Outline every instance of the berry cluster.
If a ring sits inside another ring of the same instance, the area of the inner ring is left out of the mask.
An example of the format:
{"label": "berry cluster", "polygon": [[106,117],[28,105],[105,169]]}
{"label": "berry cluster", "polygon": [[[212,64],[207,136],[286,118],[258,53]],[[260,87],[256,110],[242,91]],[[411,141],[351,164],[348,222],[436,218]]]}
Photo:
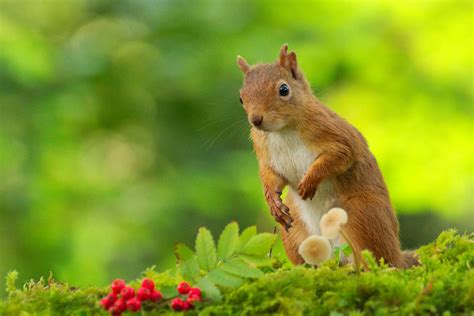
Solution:
{"label": "berry cluster", "polygon": [[141,287],[136,291],[131,287],[126,285],[125,281],[118,279],[112,282],[111,287],[111,293],[110,293],[100,301],[100,303],[104,309],[109,311],[113,315],[117,316],[126,311],[136,312],[140,310],[143,301],[159,302],[162,298],[160,291],[156,290],[154,282],[150,279],[144,279],[141,284]]}
{"label": "berry cluster", "polygon": [[[172,300],[170,305],[173,310],[178,311],[185,311],[193,308],[195,303],[202,301],[201,290],[196,287],[192,287],[186,282],[181,282],[177,287],[178,292],[184,297],[177,297]],[[183,296],[187,295],[187,297]]]}

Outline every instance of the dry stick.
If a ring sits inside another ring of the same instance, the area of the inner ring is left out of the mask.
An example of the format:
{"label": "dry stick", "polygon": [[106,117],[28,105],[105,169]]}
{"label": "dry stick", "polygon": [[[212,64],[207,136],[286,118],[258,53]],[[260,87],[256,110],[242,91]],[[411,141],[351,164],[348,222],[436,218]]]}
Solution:
{"label": "dry stick", "polygon": [[358,255],[356,252],[356,250],[353,245],[350,239],[342,228],[341,226],[340,232],[343,237],[349,245],[351,247],[353,256],[354,256],[354,262],[356,266],[356,273],[359,274],[359,260]]}

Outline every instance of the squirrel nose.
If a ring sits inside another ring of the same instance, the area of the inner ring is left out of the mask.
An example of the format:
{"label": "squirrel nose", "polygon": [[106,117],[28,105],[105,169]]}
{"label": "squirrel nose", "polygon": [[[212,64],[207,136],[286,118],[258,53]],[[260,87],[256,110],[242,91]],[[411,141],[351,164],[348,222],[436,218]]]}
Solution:
{"label": "squirrel nose", "polygon": [[263,120],[263,116],[261,115],[254,115],[251,117],[251,121],[254,126],[258,127],[262,124]]}

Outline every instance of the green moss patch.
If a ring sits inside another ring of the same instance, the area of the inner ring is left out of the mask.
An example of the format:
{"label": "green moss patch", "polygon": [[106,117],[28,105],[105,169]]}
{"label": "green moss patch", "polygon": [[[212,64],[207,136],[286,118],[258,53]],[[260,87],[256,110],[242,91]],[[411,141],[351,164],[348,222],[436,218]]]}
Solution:
{"label": "green moss patch", "polygon": [[[423,265],[405,270],[396,270],[382,263],[372,266],[371,270],[357,275],[350,266],[338,267],[335,261],[330,261],[318,269],[303,267],[290,267],[275,261],[272,268],[265,268],[263,275],[255,279],[250,279],[237,288],[221,288],[223,298],[218,301],[207,301],[189,314],[222,315],[288,314],[293,315],[367,315],[406,314],[422,315],[429,314],[469,314],[474,312],[474,235],[461,235],[452,230],[444,232],[432,243],[417,250]],[[7,298],[0,302],[0,315],[55,315],[76,314],[85,315],[106,314],[98,305],[99,299],[107,293],[108,289],[95,287],[85,288],[76,288],[67,284],[56,282],[51,278],[25,284],[22,288],[17,288],[15,284],[17,272],[10,272],[7,277]],[[152,268],[143,274],[156,280],[158,288],[166,289],[176,284],[180,278],[176,272],[157,273]],[[143,311],[145,315],[172,313],[168,306],[163,304],[148,307],[149,311]]]}

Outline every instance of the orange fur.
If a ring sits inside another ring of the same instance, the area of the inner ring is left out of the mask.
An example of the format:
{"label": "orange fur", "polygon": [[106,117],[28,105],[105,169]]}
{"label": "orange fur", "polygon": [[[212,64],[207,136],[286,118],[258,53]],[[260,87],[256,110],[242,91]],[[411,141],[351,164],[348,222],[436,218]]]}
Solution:
{"label": "orange fur", "polygon": [[[349,219],[345,229],[355,248],[353,253],[359,257],[361,249],[369,249],[378,258],[383,258],[395,267],[406,267],[409,261],[401,252],[398,234],[398,224],[385,183],[376,161],[363,137],[358,130],[321,103],[313,94],[308,83],[297,65],[296,54],[287,52],[287,44],[281,48],[279,59],[274,64],[262,64],[251,67],[239,56],[238,63],[245,75],[244,84],[240,93],[248,117],[263,116],[262,125],[251,127],[251,136],[259,163],[260,177],[264,188],[266,200],[275,219],[286,229],[281,232],[286,251],[290,260],[296,264],[303,263],[297,251],[299,246],[304,239],[319,229],[319,223],[307,219],[312,217],[317,218],[320,205],[330,205],[322,212],[326,212],[332,207],[340,207],[346,210]],[[294,192],[284,203],[280,197],[282,190],[287,184]],[[283,82],[290,86],[290,94],[282,97],[278,92]],[[295,145],[294,154],[285,152],[285,144]],[[317,193],[323,182],[328,191],[327,195]],[[315,160],[307,164],[303,161],[313,155]],[[303,175],[299,173],[300,166],[306,167]],[[287,155],[288,159],[281,162],[282,154]],[[314,196],[316,205],[309,203]],[[298,205],[304,205],[305,210],[299,208]]]}

